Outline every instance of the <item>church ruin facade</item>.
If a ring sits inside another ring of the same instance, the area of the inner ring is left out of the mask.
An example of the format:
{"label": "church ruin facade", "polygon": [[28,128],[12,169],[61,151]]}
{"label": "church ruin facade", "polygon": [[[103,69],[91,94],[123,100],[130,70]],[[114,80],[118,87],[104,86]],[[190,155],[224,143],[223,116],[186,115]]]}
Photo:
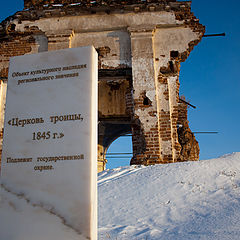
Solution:
{"label": "church ruin facade", "polygon": [[1,107],[0,125],[2,138],[9,58],[13,56],[92,45],[98,50],[98,97],[99,101],[98,110],[98,171],[104,170],[106,163],[106,152],[110,144],[118,137],[128,133],[132,134],[133,152],[132,164],[142,164],[146,165],[199,159],[199,145],[189,127],[187,119],[187,104],[179,100],[179,80],[180,64],[187,59],[194,46],[200,42],[205,30],[191,11],[191,2],[171,0],[133,0],[129,1],[113,0],[106,1],[57,0],[24,0],[24,10],[18,12],[1,23],[0,28],[0,53]]}

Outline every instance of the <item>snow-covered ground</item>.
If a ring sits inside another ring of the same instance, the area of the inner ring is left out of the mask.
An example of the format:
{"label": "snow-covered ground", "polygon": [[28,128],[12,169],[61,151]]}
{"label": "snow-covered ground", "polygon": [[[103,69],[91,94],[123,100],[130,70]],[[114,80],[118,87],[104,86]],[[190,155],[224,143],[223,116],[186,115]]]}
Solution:
{"label": "snow-covered ground", "polygon": [[[189,162],[150,166],[129,166],[105,171],[99,174],[98,183],[98,190],[99,240],[105,240],[175,240],[196,240],[200,239],[239,240],[240,236],[240,153],[234,153],[220,158],[196,162]],[[23,198],[8,192],[2,188],[0,207],[0,240],[26,240],[22,238],[13,238],[16,233],[28,232],[31,240],[46,240],[41,238],[41,234],[47,231],[55,236],[51,239],[76,240],[81,238],[60,219],[49,211],[42,210],[40,206],[33,206]],[[30,227],[33,221],[35,228]]]}

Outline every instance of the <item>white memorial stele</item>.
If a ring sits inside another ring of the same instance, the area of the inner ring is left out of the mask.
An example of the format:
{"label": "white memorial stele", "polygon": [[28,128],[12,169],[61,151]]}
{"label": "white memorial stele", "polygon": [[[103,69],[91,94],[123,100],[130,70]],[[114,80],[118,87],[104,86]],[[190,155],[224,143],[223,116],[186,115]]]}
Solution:
{"label": "white memorial stele", "polygon": [[[97,240],[97,110],[97,53],[93,46],[85,47],[61,50],[30,55],[19,56],[11,58],[10,62],[7,92],[3,145],[1,178],[4,185],[10,191],[17,194],[32,204],[49,212],[61,220],[64,227],[69,227],[79,234],[79,239]],[[55,240],[54,233],[58,229],[53,229],[51,233],[42,231],[42,236],[36,236],[30,239],[24,238],[24,240],[47,239]],[[30,231],[35,227],[33,221],[26,231]],[[58,238],[57,240],[67,240]]]}

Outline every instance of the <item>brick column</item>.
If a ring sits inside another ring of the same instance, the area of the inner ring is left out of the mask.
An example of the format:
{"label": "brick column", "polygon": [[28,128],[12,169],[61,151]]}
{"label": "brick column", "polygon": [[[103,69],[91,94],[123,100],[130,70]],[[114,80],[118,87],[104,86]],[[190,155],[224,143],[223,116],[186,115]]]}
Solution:
{"label": "brick column", "polygon": [[158,78],[158,88],[157,86],[159,112],[158,113],[159,134],[161,146],[161,150],[162,162],[164,163],[173,162],[172,145],[171,123],[171,116],[169,102],[169,95],[168,78],[160,76]]}
{"label": "brick column", "polygon": [[172,150],[173,160],[173,162],[179,161],[180,157],[181,145],[179,144],[177,128],[178,117],[178,113],[179,105],[178,107],[179,99],[179,85],[180,87],[179,80],[179,71],[178,74],[174,76],[168,77],[169,98],[170,111],[171,127]]}
{"label": "brick column", "polygon": [[162,162],[160,151],[160,137],[159,133],[158,110],[157,82],[157,75],[155,71],[155,63],[153,43],[155,28],[154,26],[138,26],[128,28],[131,38],[132,66],[133,90],[134,108],[134,112],[132,128],[133,136],[133,159],[131,160],[131,164],[153,164]]}
{"label": "brick column", "polygon": [[179,87],[179,67],[178,62],[170,61],[168,67],[162,66],[160,69],[158,79],[158,86],[157,90],[159,98],[158,97],[159,113],[159,127],[160,131],[161,153],[162,159],[164,163],[175,162],[179,160],[179,156],[181,149],[178,139],[177,126],[178,117]]}

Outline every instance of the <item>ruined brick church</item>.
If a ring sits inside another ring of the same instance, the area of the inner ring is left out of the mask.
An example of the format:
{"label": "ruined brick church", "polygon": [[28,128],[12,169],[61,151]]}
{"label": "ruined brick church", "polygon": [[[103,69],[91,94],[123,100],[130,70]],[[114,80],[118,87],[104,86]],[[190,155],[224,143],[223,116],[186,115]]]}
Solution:
{"label": "ruined brick church", "polygon": [[126,134],[132,134],[133,154],[130,164],[142,164],[147,165],[199,159],[199,147],[194,135],[189,128],[187,118],[187,104],[179,99],[179,74],[181,62],[185,61],[195,45],[199,43],[204,33],[205,29],[191,11],[191,1],[163,0],[94,0],[24,0],[24,10],[20,11],[3,21],[0,25],[0,78],[1,82],[0,103],[0,127],[3,134],[4,113],[8,72],[9,58],[13,56],[92,45],[98,50],[98,82],[99,88],[98,97],[99,101],[98,110],[98,171],[104,170],[106,163],[106,152],[111,143],[120,136]]}

